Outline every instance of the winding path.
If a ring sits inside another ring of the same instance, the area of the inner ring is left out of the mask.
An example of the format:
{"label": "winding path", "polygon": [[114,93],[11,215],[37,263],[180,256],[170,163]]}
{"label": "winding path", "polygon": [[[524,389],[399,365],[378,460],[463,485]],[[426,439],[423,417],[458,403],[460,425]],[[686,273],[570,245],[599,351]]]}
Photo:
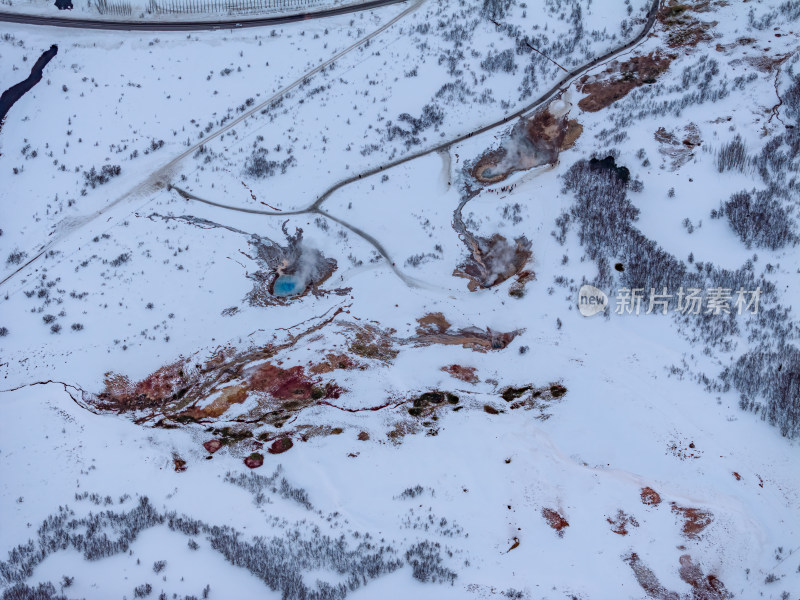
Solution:
{"label": "winding path", "polygon": [[[321,206],[332,194],[346,186],[379,173],[433,153],[448,151],[452,147],[470,138],[484,133],[518,118],[534,110],[566,90],[577,77],[598,65],[613,58],[639,44],[650,32],[656,21],[661,0],[654,0],[647,14],[645,26],[637,36],[619,48],[614,49],[567,73],[549,89],[531,103],[497,121],[493,122],[432,147],[367,170],[342,180],[328,188],[308,208],[291,211],[269,211],[226,204],[202,198],[173,185],[168,185],[186,200],[196,201],[227,210],[269,216],[285,216],[305,214],[316,214],[330,219],[349,229],[370,243],[383,257],[395,273],[405,282],[415,287],[420,287],[421,282],[414,280],[398,269],[382,245],[372,236],[345,221],[322,210]],[[469,195],[460,202],[454,213],[454,227],[459,234],[469,237],[461,219],[461,211],[465,204],[475,195]]]}

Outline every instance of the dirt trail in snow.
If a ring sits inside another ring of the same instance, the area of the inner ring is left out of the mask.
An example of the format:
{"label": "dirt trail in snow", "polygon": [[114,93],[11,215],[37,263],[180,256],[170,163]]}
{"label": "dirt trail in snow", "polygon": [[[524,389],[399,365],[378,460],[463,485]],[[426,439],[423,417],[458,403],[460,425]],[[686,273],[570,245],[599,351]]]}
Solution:
{"label": "dirt trail in snow", "polygon": [[419,8],[426,0],[415,0],[412,4],[375,30],[307,72],[263,102],[257,105],[187,149],[168,163],[154,172],[149,177],[121,196],[93,213],[61,223],[61,229],[50,233],[51,239],[36,251],[31,259],[0,281],[0,287],[7,283],[59,243],[77,232],[125,201],[148,195],[166,187],[175,169],[183,160],[197,151],[200,147],[227,132],[250,117],[271,106],[309,78],[326,68],[350,52],[364,44]]}
{"label": "dirt trail in snow", "polygon": [[[351,230],[373,246],[384,258],[398,277],[411,287],[425,287],[430,288],[434,286],[412,278],[398,269],[392,259],[381,244],[371,235],[339,218],[321,209],[322,204],[337,191],[353,183],[433,153],[445,153],[449,156],[450,148],[473,137],[492,130],[535,110],[547,102],[564,93],[583,73],[616,57],[630,50],[647,37],[656,22],[661,0],[653,0],[643,29],[635,38],[618,48],[612,50],[569,72],[538,98],[529,104],[497,121],[491,123],[430,148],[406,156],[372,168],[338,182],[327,189],[308,208],[291,211],[270,211],[236,206],[202,198],[175,186],[169,186],[187,200],[196,201],[227,210],[267,216],[286,216],[306,214],[317,214],[328,218]],[[453,227],[459,235],[471,237],[464,227],[460,212],[472,196],[461,201],[454,212]]]}

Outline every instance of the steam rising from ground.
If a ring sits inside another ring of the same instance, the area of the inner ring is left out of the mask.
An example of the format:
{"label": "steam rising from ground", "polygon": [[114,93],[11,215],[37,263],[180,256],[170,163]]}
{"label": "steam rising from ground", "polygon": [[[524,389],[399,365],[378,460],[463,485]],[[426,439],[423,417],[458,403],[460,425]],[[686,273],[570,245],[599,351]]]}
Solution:
{"label": "steam rising from ground", "polygon": [[[338,264],[335,259],[325,257],[322,252],[303,242],[303,229],[297,229],[293,235],[289,234],[284,225],[283,231],[287,240],[287,245],[283,246],[261,237],[253,236],[249,243],[255,250],[255,256],[249,256],[263,268],[249,276],[255,283],[247,299],[252,305],[263,306],[286,303],[288,298],[305,294],[308,290],[315,294],[321,293],[318,287],[333,274]],[[280,279],[279,284],[276,291],[276,282]],[[341,293],[342,289],[335,292]]]}

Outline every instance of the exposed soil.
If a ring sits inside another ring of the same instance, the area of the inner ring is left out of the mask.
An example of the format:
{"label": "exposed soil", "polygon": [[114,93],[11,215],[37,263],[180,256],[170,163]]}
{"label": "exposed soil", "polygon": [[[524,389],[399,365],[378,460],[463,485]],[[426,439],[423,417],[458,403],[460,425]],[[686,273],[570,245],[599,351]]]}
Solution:
{"label": "exposed soil", "polygon": [[750,46],[754,49],[758,48],[757,42],[759,41],[754,38],[746,37],[741,37],[733,42],[726,44],[716,44],[715,49],[716,51],[721,52],[728,53],[732,50],[740,46]]}
{"label": "exposed soil", "polygon": [[[330,324],[344,309],[337,309],[332,316],[309,327],[282,344],[255,346],[242,351],[229,347],[219,348],[205,359],[199,357],[183,358],[156,371],[139,382],[133,384],[127,376],[110,373],[105,376],[105,389],[98,395],[83,394],[82,401],[92,409],[132,414],[138,423],[154,422],[157,426],[170,427],[170,422],[184,423],[214,420],[224,416],[232,405],[241,404],[255,394],[262,405],[286,404],[289,410],[312,404],[318,400],[337,398],[344,391],[331,380],[324,381],[317,373],[327,374],[338,368],[367,368],[362,364],[329,352],[321,362],[308,365],[310,374],[301,366],[282,368],[268,361],[277,354],[292,347],[300,339]],[[359,326],[350,324],[348,331],[360,331]]]}
{"label": "exposed soil", "polygon": [[287,437],[283,437],[274,441],[269,448],[268,451],[271,454],[279,454],[287,451],[293,447],[293,443],[291,439]]}
{"label": "exposed soil", "polygon": [[638,583],[649,597],[658,600],[724,600],[734,597],[731,593],[727,591],[723,583],[713,574],[705,575],[699,565],[694,564],[688,554],[680,557],[679,574],[682,580],[691,586],[691,594],[680,594],[667,588],[661,584],[654,572],[643,563],[637,553],[634,552],[622,558],[633,570]]}
{"label": "exposed soil", "polygon": [[702,531],[713,522],[713,516],[710,512],[697,508],[679,506],[672,501],[671,506],[672,512],[683,518],[684,522],[682,528],[682,532],[684,536],[690,539],[697,539]]}
{"label": "exposed soil", "polygon": [[383,329],[373,324],[355,325],[344,325],[353,332],[354,338],[349,347],[350,352],[362,358],[377,360],[387,364],[392,362],[400,351],[395,348],[394,329]]}
{"label": "exposed soil", "polygon": [[[295,299],[310,293],[317,296],[333,293],[340,295],[348,293],[349,289],[339,289],[326,292],[319,288],[333,274],[337,267],[336,259],[327,258],[319,251],[303,243],[303,229],[296,229],[295,234],[289,234],[284,223],[283,232],[286,238],[286,245],[282,246],[259,236],[252,236],[249,243],[255,252],[254,256],[245,255],[259,264],[261,269],[247,276],[255,282],[253,288],[248,294],[246,299],[253,306],[285,305]],[[296,294],[284,296],[276,295],[274,287],[277,279],[284,275],[294,277],[299,283],[300,291]]]}
{"label": "exposed soil", "polygon": [[497,332],[489,328],[483,330],[476,327],[471,327],[451,330],[450,325],[441,313],[431,313],[418,319],[417,336],[411,339],[421,345],[434,344],[457,345],[477,351],[484,352],[491,350],[500,350],[506,348],[522,330],[516,330],[509,332]]}
{"label": "exposed soil", "polygon": [[522,298],[525,294],[525,287],[528,282],[535,279],[535,275],[532,271],[524,270],[516,274],[516,280],[511,285],[508,292],[509,296],[516,298]]}
{"label": "exposed soil", "polygon": [[219,396],[214,399],[210,404],[201,408],[195,407],[190,408],[183,411],[178,414],[179,417],[189,417],[198,421],[211,418],[217,418],[221,416],[234,404],[241,404],[248,398],[248,387],[241,385],[234,385],[222,389]]}
{"label": "exposed soil", "polygon": [[414,421],[405,420],[403,421],[399,421],[394,424],[391,430],[387,433],[387,437],[395,444],[400,444],[406,435],[412,435],[418,433],[421,427]]}
{"label": "exposed soil", "polygon": [[540,420],[547,420],[551,415],[547,411],[550,407],[553,401],[562,397],[566,394],[567,390],[563,385],[557,383],[553,383],[546,386],[537,387],[532,384],[516,387],[508,386],[501,391],[500,396],[504,401],[509,402],[509,409],[514,410],[521,408],[528,410],[536,410],[539,414],[535,417]]}
{"label": "exposed soil", "polygon": [[567,120],[567,125],[561,145],[561,150],[563,151],[572,148],[583,131],[583,127],[576,119]]}
{"label": "exposed soil", "polygon": [[679,574],[682,580],[687,583],[692,587],[692,600],[723,600],[734,597],[726,588],[722,581],[712,574],[705,575],[699,565],[692,562],[691,556],[687,554],[681,556],[679,560],[680,562]]}
{"label": "exposed soil", "polygon": [[495,183],[501,181],[507,177],[511,172],[492,172],[500,163],[504,161],[508,153],[507,149],[501,146],[500,148],[494,149],[487,152],[479,158],[472,171],[472,176],[479,181],[483,183]]}
{"label": "exposed soil", "polygon": [[453,364],[440,369],[455,378],[465,382],[474,384],[479,382],[479,379],[476,374],[476,369],[473,367],[465,367],[457,364]]}
{"label": "exposed soil", "polygon": [[187,470],[187,465],[186,461],[181,458],[177,456],[174,456],[173,459],[174,470],[179,473]]}
{"label": "exposed soil", "polygon": [[[392,329],[381,329],[377,324],[340,320],[335,323],[333,350],[318,351],[319,360],[300,365],[289,363],[290,352],[302,338],[307,337],[316,342],[328,338],[320,332],[347,310],[339,308],[329,316],[325,314],[312,320],[295,334],[287,334],[288,340],[249,348],[219,347],[207,355],[179,359],[135,383],[123,375],[107,374],[104,391],[96,395],[84,392],[78,402],[93,410],[128,414],[139,424],[165,428],[203,425],[206,435],[203,447],[211,455],[226,446],[243,459],[251,452],[277,453],[286,451],[298,440],[307,441],[314,437],[342,434],[344,429],[319,422],[297,422],[302,412],[311,407],[328,406],[346,413],[385,410],[390,413],[389,440],[399,443],[405,435],[422,431],[432,436],[438,433],[436,425],[442,409],[457,411],[463,409],[458,396],[449,391],[431,390],[414,397],[390,396],[374,406],[352,408],[335,402],[345,391],[331,377],[338,371],[381,367],[395,359],[401,345],[413,344],[422,345],[433,344],[458,345],[480,352],[505,349],[521,331],[501,332],[473,327],[455,329],[441,313],[430,313],[419,318],[415,336],[400,339]],[[559,383],[540,388],[525,386],[526,398],[516,397],[518,406],[542,407],[567,392]],[[463,382],[479,382],[475,368],[453,364],[440,368]],[[361,431],[358,440],[370,440],[369,433]],[[258,460],[248,456],[247,462],[254,469]]]}
{"label": "exposed soil", "polygon": [[[317,437],[327,437],[333,435],[337,435],[342,433],[344,429],[337,427],[333,427],[329,425],[324,425],[298,424],[293,427],[291,434],[305,442]],[[266,432],[259,435],[259,439],[267,442],[275,440],[275,434],[271,434]],[[286,435],[284,433],[279,435]]]}
{"label": "exposed soil", "polygon": [[703,1],[699,2],[680,2],[676,0],[670,0],[662,5],[657,16],[665,31],[668,46],[672,48],[691,48],[704,41],[712,40],[709,30],[715,26],[717,22],[704,22],[697,19],[693,14],[697,12],[708,12],[713,5],[723,6],[722,2]]}
{"label": "exposed soil", "polygon": [[249,389],[252,391],[268,393],[271,398],[280,400],[306,401],[311,399],[338,398],[342,391],[332,382],[322,386],[316,378],[312,379],[306,376],[304,367],[297,366],[286,369],[276,366],[270,363],[266,363],[252,370],[249,379]]}
{"label": "exposed soil", "polygon": [[[773,57],[765,55],[750,57],[746,57],[744,60],[747,64],[760,71],[765,73],[769,73],[773,71],[789,58],[792,54],[786,54],[778,57]],[[731,61],[729,64],[733,66],[740,61]]]}
{"label": "exposed soil", "polygon": [[611,526],[612,532],[623,536],[628,534],[628,527],[639,527],[639,524],[635,517],[626,513],[620,509],[614,518],[608,517],[607,521]]}
{"label": "exposed soil", "polygon": [[679,594],[664,587],[660,582],[654,572],[643,563],[637,553],[634,552],[622,558],[631,568],[638,583],[649,597],[658,600],[681,600]]}
{"label": "exposed soil", "polygon": [[434,413],[440,409],[449,405],[451,406],[459,404],[460,400],[458,396],[449,392],[439,391],[424,392],[418,397],[411,400],[412,405],[408,410],[408,414],[414,417],[427,418],[434,416]]}
{"label": "exposed soil", "polygon": [[482,183],[494,183],[504,180],[513,172],[530,169],[534,167],[556,163],[561,150],[570,147],[575,141],[582,131],[582,127],[575,121],[568,121],[566,116],[555,117],[546,106],[529,118],[521,118],[502,141],[499,148],[487,152],[478,159],[471,172],[473,177]]}
{"label": "exposed soil", "polygon": [[556,510],[549,508],[542,508],[542,514],[548,525],[558,533],[559,537],[563,537],[564,529],[569,526],[568,521]]}
{"label": "exposed soil", "polygon": [[532,256],[530,242],[525,236],[521,236],[510,242],[500,234],[496,233],[489,238],[473,236],[465,241],[471,253],[453,272],[454,276],[462,277],[469,280],[468,287],[470,291],[490,288],[500,284],[516,275],[521,286],[535,277],[533,273],[524,268]]}
{"label": "exposed soil", "polygon": [[213,439],[203,443],[203,447],[211,454],[212,454],[219,450],[223,445],[221,441],[217,439]]}
{"label": "exposed soil", "polygon": [[657,51],[647,55],[634,57],[624,62],[614,61],[602,72],[596,75],[585,75],[580,78],[578,85],[578,91],[588,94],[577,103],[580,109],[587,112],[597,112],[627,95],[632,90],[642,85],[654,83],[658,77],[666,71],[675,55],[667,56]]}
{"label": "exposed soil", "polygon": [[417,319],[419,325],[417,328],[417,333],[421,335],[426,334],[443,333],[450,329],[452,323],[449,323],[441,312],[436,312],[434,313],[429,313]]}
{"label": "exposed soil", "polygon": [[309,361],[309,372],[313,374],[322,374],[329,373],[335,370],[365,370],[369,367],[361,362],[355,360],[346,353],[328,353],[323,360],[316,363]]}
{"label": "exposed soil", "polygon": [[247,467],[252,469],[260,467],[263,465],[264,459],[263,455],[259,453],[255,452],[248,456],[244,459],[244,463]]}
{"label": "exposed soil", "polygon": [[658,506],[661,502],[661,497],[656,491],[649,487],[644,487],[641,491],[641,500],[643,504],[653,506]]}

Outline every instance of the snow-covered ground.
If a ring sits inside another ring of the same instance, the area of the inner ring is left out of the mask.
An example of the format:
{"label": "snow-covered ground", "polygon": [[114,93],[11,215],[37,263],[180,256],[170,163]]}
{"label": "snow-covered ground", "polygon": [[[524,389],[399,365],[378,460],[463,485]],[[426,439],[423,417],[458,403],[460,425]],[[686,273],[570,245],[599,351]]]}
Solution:
{"label": "snow-covered ground", "polygon": [[55,3],[44,0],[0,0],[0,12],[15,14],[107,21],[141,22],[146,23],[173,22],[235,21],[243,23],[247,20],[297,14],[312,13],[340,7],[356,7],[368,0],[199,0],[193,1],[167,0],[75,0],[70,8],[58,9]]}
{"label": "snow-covered ground", "polygon": [[[800,470],[797,465],[796,317],[791,309],[798,289],[797,184],[790,125],[800,126],[796,6],[790,2],[666,4],[642,42],[571,78],[540,107],[535,100],[573,71],[635,39],[644,27],[650,2],[451,2],[402,5],[264,30],[186,34],[97,33],[9,25],[0,43],[2,90],[23,79],[40,53],[56,42],[60,49],[39,83],[11,109],[0,133],[1,254],[0,582],[8,598],[27,598],[20,586],[43,586],[41,597],[288,598],[507,598],[791,598],[800,598]],[[766,287],[759,315],[691,317],[615,313],[617,291],[633,282],[697,282],[759,282]],[[516,171],[498,183],[479,183],[472,169],[488,151],[513,148],[513,121],[467,136],[526,107],[574,119],[583,129],[552,164]],[[492,270],[512,259],[474,250],[497,234],[530,250],[524,272],[472,292],[464,273],[473,253]],[[711,217],[738,192],[769,190],[770,214],[751,229],[735,229],[757,209]],[[606,316],[585,317],[577,309],[581,283],[593,283],[610,295]],[[306,294],[277,298],[272,286],[278,273],[300,279]],[[627,184],[614,171],[581,162],[609,156],[630,171]],[[737,134],[751,160],[719,164]],[[756,158],[769,143],[788,154],[784,163]],[[121,167],[106,183],[91,176],[105,165]],[[643,56],[663,61],[654,73],[635,65]],[[608,89],[621,90],[602,109],[591,106]],[[761,356],[757,369],[736,367],[742,356]],[[612,212],[627,202],[639,215],[631,220]]]}

